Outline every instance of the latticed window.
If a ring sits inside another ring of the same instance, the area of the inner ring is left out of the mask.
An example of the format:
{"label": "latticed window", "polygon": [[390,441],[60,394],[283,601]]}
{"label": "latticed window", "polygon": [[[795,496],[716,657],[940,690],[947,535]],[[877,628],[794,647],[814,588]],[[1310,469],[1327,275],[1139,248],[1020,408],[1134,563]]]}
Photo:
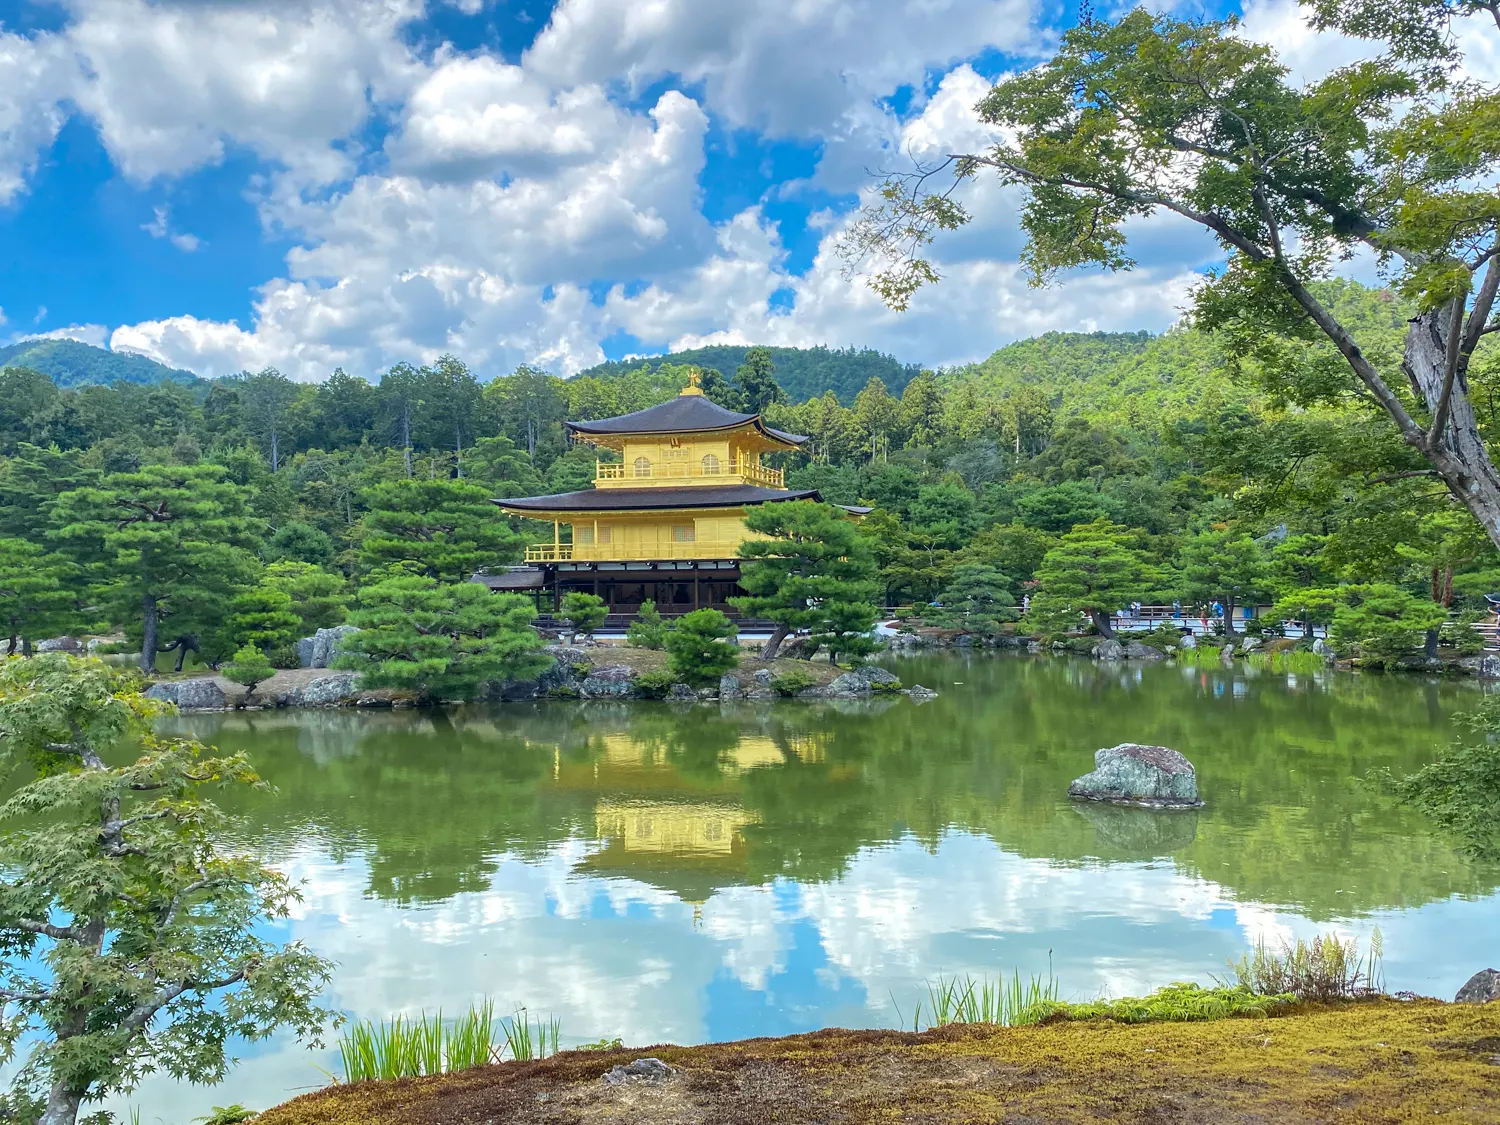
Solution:
{"label": "latticed window", "polygon": [[597,535],[597,542],[600,544],[609,544],[611,541],[611,528],[607,526],[598,528]]}
{"label": "latticed window", "polygon": [[642,456],[634,459],[634,472],[636,477],[651,477],[652,465],[649,458]]}
{"label": "latticed window", "polygon": [[718,457],[711,453],[702,457],[702,472],[706,475],[716,475],[720,473],[720,462]]}
{"label": "latticed window", "polygon": [[675,525],[672,529],[673,542],[687,543],[695,542],[695,527],[691,525]]}
{"label": "latticed window", "polygon": [[575,526],[574,531],[574,540],[576,545],[592,545],[594,542],[594,530],[592,527],[580,526]]}

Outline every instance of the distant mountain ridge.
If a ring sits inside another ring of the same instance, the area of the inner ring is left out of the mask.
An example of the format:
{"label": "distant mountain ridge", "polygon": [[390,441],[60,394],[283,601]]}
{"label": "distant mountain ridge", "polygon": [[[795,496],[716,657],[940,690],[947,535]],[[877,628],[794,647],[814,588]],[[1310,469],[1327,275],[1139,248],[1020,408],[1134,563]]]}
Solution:
{"label": "distant mountain ridge", "polygon": [[[810,348],[770,347],[776,380],[792,401],[802,401],[831,391],[847,406],[871,378],[880,377],[889,392],[897,396],[922,369],[920,364],[904,362],[871,348],[831,348],[821,345]],[[577,373],[582,376],[612,377],[647,368],[653,371],[666,364],[688,364],[715,369],[731,380],[750,346],[716,345],[655,356],[603,363]]]}
{"label": "distant mountain ridge", "polygon": [[108,385],[118,382],[146,385],[167,381],[188,385],[199,384],[200,378],[192,372],[171,367],[137,354],[111,351],[70,339],[32,338],[0,348],[0,367],[26,367],[46,375],[62,390],[93,385]]}

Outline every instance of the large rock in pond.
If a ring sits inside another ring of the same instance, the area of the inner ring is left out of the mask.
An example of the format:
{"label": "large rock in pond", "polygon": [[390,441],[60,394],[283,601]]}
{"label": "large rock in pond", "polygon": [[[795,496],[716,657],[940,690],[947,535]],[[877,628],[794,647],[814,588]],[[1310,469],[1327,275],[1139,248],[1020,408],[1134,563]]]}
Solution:
{"label": "large rock in pond", "polygon": [[1203,805],[1198,792],[1194,767],[1185,756],[1167,747],[1126,743],[1096,751],[1094,771],[1071,782],[1068,796],[1079,799],[1162,808],[1194,808]]}
{"label": "large rock in pond", "polygon": [[145,693],[148,698],[175,704],[180,712],[226,710],[227,702],[223,691],[215,679],[190,679],[192,680],[166,681],[152,685]]}
{"label": "large rock in pond", "polygon": [[740,678],[732,673],[725,673],[720,680],[718,690],[718,698],[722,701],[737,700],[744,697],[744,689]]}
{"label": "large rock in pond", "polygon": [[1152,646],[1138,641],[1130,641],[1125,647],[1125,657],[1132,660],[1157,661],[1165,658],[1164,653]]}
{"label": "large rock in pond", "polygon": [[838,676],[826,686],[828,695],[833,697],[869,695],[887,685],[893,689],[901,684],[898,676],[885,669],[873,666],[862,666]]}
{"label": "large rock in pond", "polygon": [[1115,661],[1123,659],[1126,653],[1125,647],[1117,639],[1109,638],[1099,642],[1093,649],[1093,656],[1097,659],[1109,661]]}
{"label": "large rock in pond", "polygon": [[589,673],[580,686],[580,693],[584,699],[619,699],[631,697],[637,672],[627,666],[606,666],[595,668]]}
{"label": "large rock in pond", "polygon": [[1491,968],[1482,970],[1469,979],[1455,996],[1455,1003],[1486,1003],[1500,999],[1500,970]]}

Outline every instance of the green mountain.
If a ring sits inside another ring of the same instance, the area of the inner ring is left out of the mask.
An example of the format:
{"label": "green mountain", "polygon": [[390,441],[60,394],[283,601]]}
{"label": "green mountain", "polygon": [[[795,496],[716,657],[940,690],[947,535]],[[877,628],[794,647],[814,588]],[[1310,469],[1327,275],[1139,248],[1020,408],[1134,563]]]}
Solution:
{"label": "green mountain", "polygon": [[146,385],[166,381],[190,385],[199,383],[198,377],[189,371],[172,368],[141,355],[111,351],[69,339],[28,339],[0,349],[0,367],[26,367],[49,376],[59,388],[66,389],[91,385],[109,385],[118,382]]}
{"label": "green mountain", "polygon": [[[791,401],[802,401],[831,391],[847,406],[872,377],[881,378],[890,393],[898,395],[921,370],[920,364],[905,364],[893,357],[869,348],[830,349],[822,345],[811,348],[769,347],[776,368],[775,377]],[[605,377],[618,376],[645,368],[653,371],[666,364],[687,364],[716,369],[727,378],[732,378],[744,359],[748,346],[717,345],[656,356],[604,363],[580,372],[584,376]]]}

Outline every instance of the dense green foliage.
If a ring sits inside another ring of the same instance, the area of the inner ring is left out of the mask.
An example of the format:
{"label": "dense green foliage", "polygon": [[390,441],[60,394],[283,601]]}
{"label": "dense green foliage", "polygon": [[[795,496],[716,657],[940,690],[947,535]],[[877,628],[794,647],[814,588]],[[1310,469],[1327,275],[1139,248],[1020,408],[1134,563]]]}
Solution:
{"label": "dense green foliage", "polygon": [[387,578],[360,590],[358,607],[350,616],[350,622],[361,630],[346,637],[334,666],[359,672],[362,686],[410,691],[422,701],[470,699],[485,683],[534,678],[550,664],[550,658],[538,653],[542,641],[530,625],[536,613],[529,601],[516,595],[494,594],[481,585],[466,583],[444,585],[429,577],[408,575]]}
{"label": "dense green foliage", "polygon": [[653,599],[646,599],[639,607],[637,613],[627,627],[627,642],[634,647],[656,650],[664,649],[667,627]]}
{"label": "dense green foliage", "polygon": [[284,875],[218,843],[225,820],[205,787],[258,785],[258,779],[241,755],[214,757],[196,740],[158,737],[152,730],[163,709],[139,694],[135,683],[97,661],[50,654],[0,663],[0,748],[8,782],[21,782],[0,810],[0,949],[0,997],[5,1001],[4,1042],[9,1049],[27,1031],[39,1032],[17,1084],[46,1098],[48,1122],[73,1122],[82,1104],[131,1087],[150,1070],[197,1082],[218,1082],[228,1070],[227,1038],[263,1039],[282,1026],[314,1039],[331,1015],[315,1003],[331,967],[296,943],[281,948],[265,939],[266,923],[286,916],[300,896]]}
{"label": "dense green foliage", "polygon": [[714,683],[738,664],[739,651],[735,642],[736,628],[722,612],[711,608],[702,608],[680,616],[665,638],[669,669],[679,679],[693,685],[708,685]]}
{"label": "dense green foliage", "polygon": [[[820,346],[811,348],[762,347],[774,365],[776,380],[787,395],[798,402],[830,391],[846,405],[874,377],[898,394],[921,369],[869,348],[830,349]],[[733,377],[746,362],[749,346],[715,345],[661,356],[609,362],[584,370],[579,377],[610,378],[644,370],[656,371],[664,367],[700,366]]]}
{"label": "dense green foliage", "polygon": [[876,621],[877,571],[872,548],[844,512],[830,504],[801,501],[761,506],[747,512],[746,527],[758,536],[744,542],[741,584],[748,594],[732,601],[746,616],[771,620],[777,627],[760,654],[765,659],[773,659],[786,636],[795,630],[808,634],[810,643],[833,654],[862,655],[874,648],[866,636]]}
{"label": "dense green foliage", "polygon": [[588,635],[604,623],[608,615],[608,608],[603,599],[593,594],[574,591],[563,596],[559,610],[560,614],[577,634]]}

